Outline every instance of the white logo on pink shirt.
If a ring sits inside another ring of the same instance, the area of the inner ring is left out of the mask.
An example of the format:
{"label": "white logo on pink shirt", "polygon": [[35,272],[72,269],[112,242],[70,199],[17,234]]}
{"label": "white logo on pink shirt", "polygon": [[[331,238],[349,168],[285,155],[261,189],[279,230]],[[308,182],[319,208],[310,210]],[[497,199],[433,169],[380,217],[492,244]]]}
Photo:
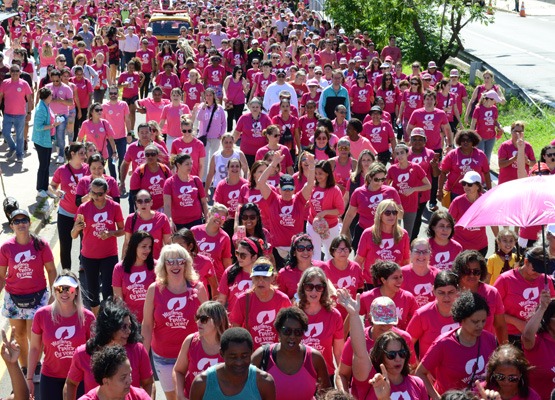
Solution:
{"label": "white logo on pink shirt", "polygon": [[184,297],[179,297],[170,299],[167,304],[167,307],[169,310],[178,311],[182,309],[186,306],[187,302],[187,298],[186,296]]}
{"label": "white logo on pink shirt", "polygon": [[400,392],[392,392],[390,396],[391,400],[411,400],[411,398],[408,392],[407,391],[404,391]]}
{"label": "white logo on pink shirt", "polygon": [[351,276],[347,276],[347,277],[340,278],[337,282],[337,287],[340,288],[348,288],[354,286],[355,286],[356,282],[356,278],[355,278]]}
{"label": "white logo on pink shirt", "polygon": [[369,199],[369,208],[375,208],[383,199],[383,194],[376,194],[378,195],[371,196]]}
{"label": "white logo on pink shirt", "polygon": [[[473,358],[473,359],[468,360],[465,366],[465,370],[467,374],[472,375],[474,371],[475,376],[484,370],[485,364],[484,357],[479,355],[478,359]],[[466,378],[467,381],[470,378]]]}
{"label": "white logo on pink shirt", "polygon": [[188,148],[183,148],[181,152],[181,154],[187,154],[191,155],[193,150],[193,148],[191,147],[186,147]]}
{"label": "white logo on pink shirt", "polygon": [[434,129],[434,123],[433,125],[434,118],[434,114],[426,114],[424,117],[423,123],[423,127],[425,130],[429,130],[433,131]]}
{"label": "white logo on pink shirt", "polygon": [[147,275],[146,271],[142,271],[140,272],[135,272],[130,274],[129,280],[132,284],[126,287],[129,292],[129,299],[136,301],[144,301],[146,298],[146,293],[147,289],[142,282],[145,282]]}
{"label": "white logo on pink shirt", "polygon": [[154,176],[153,175],[150,179],[150,184],[153,185],[159,185],[162,180],[162,178],[158,175]]}
{"label": "white logo on pink shirt", "polygon": [[29,261],[36,259],[36,255],[31,255],[31,251],[29,250],[22,252],[18,253],[14,258],[17,264],[12,267],[17,271],[16,275],[17,279],[33,279],[33,269],[29,265]]}
{"label": "white logo on pink shirt", "polygon": [[367,101],[367,97],[368,91],[367,89],[363,89],[358,92],[358,100],[363,103]]}
{"label": "white logo on pink shirt", "polygon": [[276,314],[276,310],[260,311],[256,318],[258,325],[253,326],[252,329],[257,332],[254,338],[255,343],[259,344],[265,342],[271,341],[275,341],[275,334],[273,330],[272,324],[275,319]]}
{"label": "white logo on pink shirt", "polygon": [[493,125],[494,121],[493,118],[493,111],[489,110],[484,113],[484,118],[486,126],[487,125]]}
{"label": "white logo on pink shirt", "polygon": [[444,325],[441,329],[441,334],[443,334],[455,329],[459,328],[459,323],[452,323],[454,324],[450,324]]}
{"label": "white logo on pink shirt", "polygon": [[98,213],[93,216],[93,221],[97,223],[107,222],[108,214],[107,212],[102,212],[104,213]]}
{"label": "white logo on pink shirt", "polygon": [[280,222],[281,226],[294,227],[295,221],[295,220],[292,216],[293,207],[292,205],[290,206],[283,206],[281,209],[280,218]]}
{"label": "white logo on pink shirt", "polygon": [[423,157],[414,157],[411,161],[416,164],[421,164],[423,161]]}
{"label": "white logo on pink shirt", "polygon": [[251,288],[252,286],[252,281],[250,280],[241,280],[237,285],[237,289],[242,292],[247,290]]}
{"label": "white logo on pink shirt", "polygon": [[141,224],[138,228],[137,230],[139,231],[143,231],[150,232],[152,230],[153,226],[152,222],[147,224]]}
{"label": "white logo on pink shirt", "polygon": [[523,298],[527,300],[534,300],[538,298],[539,296],[539,289],[536,287],[532,287],[534,288],[528,288],[523,291]]}
{"label": "white logo on pink shirt", "polygon": [[390,249],[393,247],[394,243],[394,239],[393,238],[389,238],[387,239],[382,239],[380,246],[381,249]]}
{"label": "white logo on pink shirt", "polygon": [[319,323],[310,324],[309,323],[308,328],[304,335],[306,337],[318,337],[323,331],[324,325],[323,327],[323,322],[317,322]]}
{"label": "white logo on pink shirt", "polygon": [[407,100],[409,108],[413,109],[417,107],[417,99],[420,97],[417,95],[411,95],[409,96],[408,96]]}
{"label": "white logo on pink shirt", "polygon": [[180,206],[185,207],[189,207],[193,205],[194,201],[194,200],[191,194],[194,190],[192,186],[188,185],[184,185],[186,186],[182,186],[179,190],[181,194],[178,196],[180,199]]}
{"label": "white logo on pink shirt", "polygon": [[147,276],[146,271],[140,271],[142,272],[137,272],[131,273],[129,279],[131,283],[135,284],[139,284],[145,281]]}
{"label": "white logo on pink shirt", "polygon": [[[268,311],[262,311],[258,314],[256,319],[259,324],[270,324],[274,321],[276,314],[275,310],[270,310]],[[267,318],[267,321],[264,320]]]}
{"label": "white logo on pink shirt", "polygon": [[180,193],[192,193],[193,191],[193,190],[192,186],[182,186],[180,189]]}
{"label": "white logo on pink shirt", "polygon": [[320,191],[318,191],[313,193],[312,199],[317,200],[322,200],[324,197],[324,192]]}
{"label": "white logo on pink shirt", "polygon": [[449,251],[444,251],[446,252],[440,252],[436,253],[434,258],[435,260],[435,267],[441,270],[447,269],[450,267],[449,263],[448,263],[450,259],[450,255]]}
{"label": "white logo on pink shirt", "polygon": [[207,253],[214,251],[215,247],[215,243],[203,242],[204,243],[199,243],[199,248],[202,252]]}
{"label": "white logo on pink shirt", "polygon": [[63,326],[58,328],[55,332],[55,336],[57,340],[63,339],[68,340],[72,338],[75,334],[76,329],[75,326]]}
{"label": "white logo on pink shirt", "polygon": [[209,367],[216,365],[218,362],[218,358],[205,358],[207,357],[200,359],[197,364],[197,368],[199,371],[203,371],[207,369]]}
{"label": "white logo on pink shirt", "polygon": [[248,202],[253,203],[258,203],[262,200],[262,196],[260,195],[252,195],[248,197]]}
{"label": "white logo on pink shirt", "polygon": [[424,283],[426,284],[421,284],[415,285],[414,290],[415,294],[418,295],[428,295],[432,293],[432,291],[433,287],[431,283]]}
{"label": "white logo on pink shirt", "polygon": [[519,313],[519,317],[525,320],[530,319],[532,315],[533,315],[537,308],[539,295],[540,293],[539,288],[535,287],[531,287],[533,288],[528,288],[524,289],[522,295],[525,300],[518,303],[522,309]]}
{"label": "white logo on pink shirt", "polygon": [[26,250],[28,251],[21,252],[17,254],[14,258],[16,263],[26,263],[32,260],[36,259],[36,256],[32,255],[30,250]]}

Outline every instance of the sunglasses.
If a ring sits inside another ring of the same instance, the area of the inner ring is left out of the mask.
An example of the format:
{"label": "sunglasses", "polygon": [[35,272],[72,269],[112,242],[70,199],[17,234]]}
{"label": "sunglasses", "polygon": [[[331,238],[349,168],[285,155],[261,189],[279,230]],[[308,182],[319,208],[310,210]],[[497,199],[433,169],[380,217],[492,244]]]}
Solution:
{"label": "sunglasses", "polygon": [[145,157],[157,157],[158,155],[158,153],[154,152],[145,152]]}
{"label": "sunglasses", "polygon": [[348,146],[338,146],[338,150],[341,151],[350,151],[350,147]]}
{"label": "sunglasses", "polygon": [[65,292],[72,294],[73,294],[76,292],[76,288],[75,288],[68,286],[59,286],[54,288],[54,290],[60,294],[64,293]]}
{"label": "sunglasses", "polygon": [[182,129],[181,132],[184,133],[191,133],[192,131],[192,129]]}
{"label": "sunglasses", "polygon": [[545,156],[551,158],[555,158],[555,153],[546,153]]}
{"label": "sunglasses", "polygon": [[282,327],[281,330],[282,334],[286,336],[291,336],[292,334],[297,337],[302,337],[304,333],[304,331],[300,328],[295,328],[295,329],[287,327]]}
{"label": "sunglasses", "polygon": [[117,96],[118,94],[118,92],[110,92],[109,94],[110,96],[114,95]]}
{"label": "sunglasses", "polygon": [[195,321],[200,322],[201,324],[205,324],[212,318],[206,315],[195,315]]}
{"label": "sunglasses", "polygon": [[426,255],[431,253],[430,250],[420,250],[414,249],[416,250],[412,250],[412,253],[420,255]]}
{"label": "sunglasses", "polygon": [[219,213],[214,213],[213,216],[214,218],[219,219],[223,222],[225,222],[227,218],[228,217],[224,215],[220,215]]}
{"label": "sunglasses", "polygon": [[21,218],[23,219],[16,219],[12,220],[12,223],[13,225],[26,224],[30,223],[30,219],[26,218]]}
{"label": "sunglasses", "polygon": [[97,108],[93,110],[96,112],[101,112],[104,110],[101,108]]}
{"label": "sunglasses", "polygon": [[373,181],[376,182],[385,182],[386,180],[386,178],[373,178]]}
{"label": "sunglasses", "polygon": [[463,275],[476,276],[480,276],[482,273],[480,269],[463,269],[462,271]]}
{"label": "sunglasses", "polygon": [[461,183],[461,184],[463,187],[468,186],[472,186],[473,184],[474,183],[462,182]]}
{"label": "sunglasses", "polygon": [[410,82],[411,85],[418,85],[418,82]]}
{"label": "sunglasses", "polygon": [[95,192],[91,190],[90,193],[91,194],[97,197],[101,197],[105,195],[105,192]]}
{"label": "sunglasses", "polygon": [[299,252],[309,251],[313,251],[314,250],[314,246],[311,244],[309,245],[298,245],[296,246],[296,250]]}
{"label": "sunglasses", "polygon": [[396,216],[398,215],[398,211],[396,210],[386,210],[382,213],[387,216],[392,216],[390,215]]}
{"label": "sunglasses", "polygon": [[314,289],[315,291],[320,293],[324,291],[326,285],[320,284],[305,283],[304,285],[303,283],[303,288],[305,291],[312,292]]}
{"label": "sunglasses", "polygon": [[147,199],[136,199],[136,203],[139,204],[148,204],[153,200],[149,198]]}
{"label": "sunglasses", "polygon": [[389,360],[393,360],[398,356],[403,359],[405,359],[408,357],[408,353],[406,350],[402,349],[401,350],[395,351],[387,351],[386,350],[385,355]]}
{"label": "sunglasses", "polygon": [[521,378],[521,376],[519,375],[506,375],[499,373],[493,373],[492,376],[492,378],[498,382],[506,381],[505,380],[506,378],[508,382],[513,383],[518,382]]}
{"label": "sunglasses", "polygon": [[165,263],[171,266],[177,265],[181,266],[186,264],[186,260],[183,258],[176,258],[172,259],[167,259]]}
{"label": "sunglasses", "polygon": [[253,221],[257,220],[257,215],[255,214],[250,215],[244,214],[242,216],[242,220],[245,221],[249,220]]}
{"label": "sunglasses", "polygon": [[275,138],[280,138],[281,136],[281,134],[273,134],[275,135],[270,135]]}

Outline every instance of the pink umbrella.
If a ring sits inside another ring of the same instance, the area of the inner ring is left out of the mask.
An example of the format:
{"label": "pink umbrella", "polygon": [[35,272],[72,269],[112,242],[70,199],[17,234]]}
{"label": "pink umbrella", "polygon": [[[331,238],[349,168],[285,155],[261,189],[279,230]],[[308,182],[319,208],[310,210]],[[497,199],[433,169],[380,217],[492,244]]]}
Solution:
{"label": "pink umbrella", "polygon": [[497,186],[484,194],[471,205],[456,225],[466,228],[490,226],[516,226],[521,227],[537,225],[546,225],[550,223],[555,223],[555,175],[537,176],[510,181]]}

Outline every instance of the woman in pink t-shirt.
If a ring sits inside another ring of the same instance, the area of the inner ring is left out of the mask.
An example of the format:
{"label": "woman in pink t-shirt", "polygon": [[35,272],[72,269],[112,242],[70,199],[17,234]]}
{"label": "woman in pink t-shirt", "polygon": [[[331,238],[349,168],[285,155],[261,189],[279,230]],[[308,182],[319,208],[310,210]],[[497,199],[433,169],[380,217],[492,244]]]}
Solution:
{"label": "woman in pink t-shirt", "polygon": [[404,139],[407,143],[409,140],[409,136],[406,129],[411,115],[414,110],[423,107],[423,96],[422,81],[419,76],[412,76],[410,79],[410,88],[401,93],[400,97],[401,101],[399,106],[399,110],[396,121],[397,125],[402,124],[404,135]]}
{"label": "woman in pink t-shirt", "polygon": [[376,260],[392,261],[402,266],[409,263],[410,254],[409,237],[406,231],[400,227],[398,221],[401,210],[400,206],[393,200],[387,199],[380,202],[376,209],[373,226],[364,230],[361,236],[360,241],[355,260],[358,264],[362,266],[364,273],[364,277],[367,287],[371,288],[373,280],[371,269]]}
{"label": "woman in pink t-shirt", "polygon": [[472,250],[465,250],[456,257],[452,267],[452,272],[456,274],[459,278],[459,283],[461,290],[468,290],[474,293],[478,293],[487,300],[491,311],[488,315],[484,329],[490,333],[495,334],[499,343],[505,343],[508,339],[508,334],[507,325],[505,319],[505,309],[503,301],[498,290],[494,287],[483,282],[487,274],[486,260],[479,252]]}
{"label": "woman in pink t-shirt", "polygon": [[322,269],[317,267],[311,267],[303,273],[299,282],[297,293],[299,308],[305,313],[308,318],[308,328],[302,340],[303,344],[321,352],[326,363],[328,373],[331,377],[335,373],[334,360],[336,365],[340,365],[341,355],[345,342],[343,330],[343,318],[341,314],[331,301],[330,294],[330,289],[326,275]]}
{"label": "woman in pink t-shirt", "polygon": [[107,120],[101,118],[102,112],[102,105],[99,103],[92,103],[88,109],[88,119],[83,122],[78,134],[78,141],[84,141],[93,142],[104,159],[108,159],[108,151],[107,147],[109,144],[112,148],[113,157],[117,157],[117,150],[114,138],[115,134],[110,124]]}
{"label": "woman in pink t-shirt", "polygon": [[[424,381],[429,397],[434,400],[439,400],[441,395],[448,390],[455,389],[465,389],[473,386],[475,381],[483,379],[486,372],[486,362],[497,346],[495,337],[485,329],[486,320],[490,310],[487,300],[478,294],[467,291],[463,291],[452,307],[453,320],[461,326],[440,336],[432,345],[424,356],[415,373]],[[429,373],[435,379],[435,383],[430,382]]]}
{"label": "woman in pink t-shirt", "polygon": [[498,110],[495,104],[503,102],[495,90],[491,90],[482,94],[480,102],[473,112],[470,127],[471,130],[475,130],[480,135],[481,140],[477,147],[485,153],[489,163],[496,140],[500,138],[503,134],[503,129],[498,120]]}
{"label": "woman in pink t-shirt", "polygon": [[40,386],[39,384],[41,398],[62,398],[64,386],[71,363],[71,359],[76,348],[85,343],[91,336],[91,326],[95,318],[93,313],[83,307],[80,287],[77,275],[70,271],[63,271],[57,278],[53,285],[54,301],[50,304],[39,309],[34,316],[30,343],[27,382],[32,397],[35,391],[35,385],[33,381],[33,372],[40,360],[42,348],[44,351],[45,358],[41,371]]}
{"label": "woman in pink t-shirt", "polygon": [[453,237],[455,230],[455,222],[452,216],[446,210],[438,210],[432,214],[429,220],[427,234],[431,250],[430,259],[430,265],[435,267],[440,270],[450,270],[455,257],[462,251],[462,247]]}
{"label": "woman in pink t-shirt", "polygon": [[190,118],[191,116],[191,111],[187,105],[181,101],[183,94],[181,88],[173,88],[170,95],[171,103],[163,107],[160,123],[161,130],[167,124],[166,132],[167,132],[166,144],[171,150],[171,146],[174,140],[182,136],[181,127],[181,117]]}
{"label": "woman in pink t-shirt", "polygon": [[107,196],[117,203],[120,203],[120,191],[116,180],[112,177],[104,173],[105,169],[105,159],[100,154],[95,151],[91,156],[89,156],[87,161],[89,174],[81,177],[78,182],[74,202],[78,206],[90,200],[91,200],[90,187],[93,180],[97,178],[103,178],[107,183],[108,187]]}
{"label": "woman in pink t-shirt", "polygon": [[356,83],[349,89],[349,96],[351,100],[351,109],[352,117],[363,121],[366,116],[369,112],[374,100],[374,91],[371,84],[369,83],[366,74],[361,71],[356,74]]}
{"label": "woman in pink t-shirt", "polygon": [[146,294],[148,287],[155,281],[153,249],[154,239],[151,234],[143,230],[139,230],[131,235],[125,256],[114,268],[112,283],[114,296],[123,300],[131,311],[135,314],[140,324],[143,319],[143,311]]}
{"label": "woman in pink t-shirt", "polygon": [[434,300],[434,296],[432,292],[434,280],[439,270],[429,265],[431,252],[428,240],[424,238],[417,238],[411,242],[410,264],[406,265],[401,268],[403,275],[403,279],[402,288],[413,294],[419,308]]}
{"label": "woman in pink t-shirt", "polygon": [[[195,316],[198,331],[189,335],[184,341],[174,368],[176,387],[176,393],[183,394],[185,398],[189,398],[189,390],[195,377],[210,367],[224,361],[220,353],[220,340],[221,336],[229,327],[228,315],[224,306],[215,301],[209,301],[200,305]],[[178,398],[182,397],[178,394]]]}
{"label": "woman in pink t-shirt", "polygon": [[238,120],[234,132],[234,137],[236,141],[240,138],[241,139],[240,148],[244,153],[250,167],[254,163],[256,154],[258,149],[266,145],[267,141],[263,133],[266,128],[270,126],[272,122],[268,115],[262,112],[262,104],[260,100],[256,98],[249,101],[249,108],[250,112],[244,113]]}
{"label": "woman in pink t-shirt", "polygon": [[175,389],[172,376],[172,371],[183,342],[188,335],[195,332],[197,328],[193,321],[200,305],[208,300],[207,292],[203,284],[199,281],[199,277],[192,265],[192,259],[188,252],[181,246],[177,244],[171,244],[164,247],[156,267],[156,282],[150,285],[147,292],[144,310],[144,315],[141,334],[144,338],[144,346],[148,351],[152,346],[153,361],[163,390],[168,398],[175,398]]}

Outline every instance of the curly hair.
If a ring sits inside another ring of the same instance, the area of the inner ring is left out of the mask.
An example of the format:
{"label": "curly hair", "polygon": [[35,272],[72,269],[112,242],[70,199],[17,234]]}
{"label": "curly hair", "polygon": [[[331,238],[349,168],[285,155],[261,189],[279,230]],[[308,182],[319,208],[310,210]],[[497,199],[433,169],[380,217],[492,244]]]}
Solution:
{"label": "curly hair", "polygon": [[129,309],[121,299],[110,297],[101,303],[96,320],[92,329],[92,335],[86,344],[86,352],[90,355],[109,344],[113,339],[116,332],[120,330],[125,318],[129,317],[131,326],[127,343],[130,344],[142,342],[142,337],[140,333],[141,328],[134,314]]}
{"label": "curly hair", "polygon": [[116,374],[118,369],[128,358],[127,353],[124,347],[120,345],[116,345],[114,346],[106,346],[93,354],[91,360],[91,371],[97,384],[102,386],[104,378],[111,378]]}
{"label": "curly hair", "polygon": [[486,368],[487,372],[486,377],[486,387],[495,390],[499,390],[499,385],[495,378],[495,372],[497,367],[503,365],[508,365],[517,368],[521,376],[518,382],[518,392],[520,398],[528,398],[529,392],[529,375],[530,365],[523,352],[523,351],[511,344],[505,344],[498,347],[491,355]]}
{"label": "curly hair", "polygon": [[489,316],[490,312],[490,308],[486,300],[481,296],[468,290],[464,290],[460,295],[458,299],[454,302],[451,310],[452,312],[454,322],[461,323],[465,319],[470,317],[476,312],[484,310]]}
{"label": "curly hair", "polygon": [[332,311],[331,310],[333,303],[330,297],[326,276],[324,272],[321,268],[317,267],[310,267],[304,271],[299,281],[297,288],[297,292],[299,299],[299,308],[303,310],[307,307],[308,301],[304,288],[304,284],[309,282],[316,278],[319,279],[321,284],[324,285],[324,290],[321,294],[320,301],[321,306],[328,311]]}
{"label": "curly hair", "polygon": [[387,345],[393,341],[398,341],[401,345],[401,349],[406,351],[408,357],[405,357],[403,367],[401,371],[401,376],[405,377],[410,373],[409,369],[410,349],[404,338],[398,334],[392,331],[388,331],[379,336],[374,345],[371,351],[370,355],[370,359],[375,370],[380,372],[380,364],[383,364],[385,359]]}
{"label": "curly hair", "polygon": [[287,319],[292,319],[297,321],[301,324],[301,328],[305,333],[308,329],[308,318],[306,314],[300,308],[293,306],[294,307],[283,308],[279,311],[276,317],[273,325],[275,329],[279,332]]}
{"label": "curly hair", "polygon": [[451,269],[459,278],[459,284],[462,277],[468,269],[468,264],[473,262],[477,262],[479,264],[481,272],[480,276],[480,280],[483,281],[487,275],[487,266],[486,261],[482,254],[475,250],[464,250],[456,256]]}

